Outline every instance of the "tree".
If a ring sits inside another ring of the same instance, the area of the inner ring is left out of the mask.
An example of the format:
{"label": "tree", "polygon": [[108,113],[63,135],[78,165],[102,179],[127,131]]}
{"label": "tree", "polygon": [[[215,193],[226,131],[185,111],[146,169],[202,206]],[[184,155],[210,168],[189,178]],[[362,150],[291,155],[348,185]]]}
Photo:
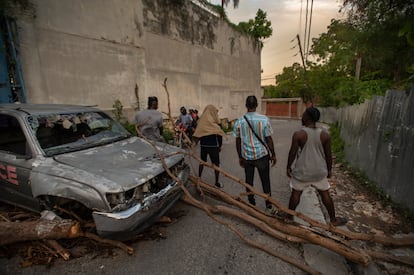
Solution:
{"label": "tree", "polygon": [[306,85],[304,77],[304,71],[299,63],[295,63],[290,67],[285,67],[281,74],[276,75],[276,85],[274,86],[265,87],[265,94],[266,96],[282,98],[297,97],[301,97],[305,93]]}
{"label": "tree", "polygon": [[255,19],[251,19],[247,22],[241,22],[237,25],[241,31],[246,33],[250,35],[260,42],[260,46],[263,47],[263,39],[270,37],[272,34],[273,30],[271,26],[271,21],[267,19],[267,13],[259,9],[256,14]]}
{"label": "tree", "polygon": [[370,72],[375,71],[379,72],[378,76],[391,79],[397,83],[410,76],[409,68],[413,66],[414,62],[414,51],[410,42],[413,35],[411,28],[414,16],[414,0],[407,0],[346,0],[344,3],[344,8],[347,12],[347,21],[354,25],[363,34],[364,40],[363,42],[367,51],[363,52],[365,60],[369,62]]}
{"label": "tree", "polygon": [[283,73],[276,77],[277,81],[275,94],[281,94],[281,91],[291,90],[290,94],[299,94],[304,98],[303,87],[305,82],[311,89],[310,93],[320,106],[341,106],[351,104],[360,103],[374,95],[384,95],[386,90],[391,88],[408,89],[413,86],[414,60],[414,29],[412,21],[414,17],[414,0],[405,1],[401,0],[345,0],[343,9],[347,14],[346,20],[332,20],[327,32],[314,39],[310,53],[315,58],[313,63],[308,61],[305,80],[299,64],[293,64],[292,67],[284,68]]}

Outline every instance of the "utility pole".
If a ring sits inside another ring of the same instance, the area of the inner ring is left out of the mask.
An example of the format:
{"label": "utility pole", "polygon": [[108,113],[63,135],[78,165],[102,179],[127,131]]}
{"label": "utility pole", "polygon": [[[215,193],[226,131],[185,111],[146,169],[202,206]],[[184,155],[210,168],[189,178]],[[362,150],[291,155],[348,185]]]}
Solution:
{"label": "utility pole", "polygon": [[312,95],[311,90],[311,86],[310,88],[309,82],[307,78],[307,75],[306,66],[302,49],[300,39],[299,34],[297,34],[297,38],[300,51],[302,62],[304,70],[304,74],[305,82],[307,89],[306,93],[305,93],[304,97],[306,96],[307,98],[302,98],[305,100],[309,100],[313,103]]}
{"label": "utility pole", "polygon": [[302,62],[305,72],[306,72],[306,67],[304,59],[304,57],[301,44],[299,34],[297,34],[297,38],[300,51]]}

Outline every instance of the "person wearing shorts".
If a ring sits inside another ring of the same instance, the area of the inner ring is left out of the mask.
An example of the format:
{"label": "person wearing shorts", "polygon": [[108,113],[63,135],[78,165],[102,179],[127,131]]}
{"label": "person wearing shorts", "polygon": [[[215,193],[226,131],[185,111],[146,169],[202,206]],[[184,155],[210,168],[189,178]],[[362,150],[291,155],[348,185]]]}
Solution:
{"label": "person wearing shorts", "polygon": [[[302,122],[303,128],[293,134],[291,147],[289,151],[287,167],[287,176],[290,178],[289,183],[292,190],[289,202],[289,209],[295,210],[300,201],[301,195],[304,189],[310,186],[315,187],[320,195],[323,203],[327,210],[330,219],[330,223],[335,226],[339,226],[344,225],[347,221],[345,218],[336,216],[333,201],[329,193],[330,186],[328,180],[331,176],[332,170],[332,158],[330,137],[329,133],[320,128],[316,127],[316,123],[320,117],[320,113],[318,109],[314,107],[308,107],[302,115]],[[292,215],[284,215],[289,219],[293,219]]]}
{"label": "person wearing shorts", "polygon": [[[194,133],[193,137],[196,143],[200,142],[200,158],[206,163],[209,155],[211,161],[215,166],[219,167],[220,163],[220,154],[224,132],[221,128],[218,116],[218,110],[215,106],[211,105],[207,105],[199,119],[198,124]],[[221,188],[222,186],[219,180],[219,171],[215,169],[215,186]],[[199,168],[199,177],[201,177],[204,167],[204,165],[200,163]]]}
{"label": "person wearing shorts", "polygon": [[302,191],[308,187],[312,187],[311,186],[318,190],[325,191],[325,190],[329,190],[330,186],[330,185],[327,178],[321,179],[323,180],[308,182],[302,182],[292,177],[291,176],[289,183],[290,187],[293,189],[297,190]]}

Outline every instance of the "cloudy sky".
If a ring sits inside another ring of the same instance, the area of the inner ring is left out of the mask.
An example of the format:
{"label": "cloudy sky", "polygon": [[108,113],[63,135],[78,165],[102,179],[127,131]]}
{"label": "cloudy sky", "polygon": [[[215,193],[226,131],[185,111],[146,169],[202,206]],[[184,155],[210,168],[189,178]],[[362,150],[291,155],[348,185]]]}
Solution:
{"label": "cloudy sky", "polygon": [[[258,8],[267,13],[267,18],[271,21],[273,30],[272,36],[264,41],[264,46],[261,57],[262,71],[262,84],[274,84],[274,76],[282,71],[284,67],[290,66],[296,62],[302,64],[296,35],[299,34],[302,46],[304,48],[304,41],[307,0],[240,0],[238,8],[234,10],[232,0],[226,9],[227,14],[229,18],[233,23],[237,24],[241,21],[247,21],[255,18]],[[318,37],[321,33],[326,32],[332,18],[340,18],[342,15],[338,13],[341,0],[313,0],[313,7],[311,22],[310,42],[313,37]],[[213,4],[221,4],[221,0],[208,0]],[[309,0],[309,11],[308,16],[310,13],[310,4],[312,1]]]}

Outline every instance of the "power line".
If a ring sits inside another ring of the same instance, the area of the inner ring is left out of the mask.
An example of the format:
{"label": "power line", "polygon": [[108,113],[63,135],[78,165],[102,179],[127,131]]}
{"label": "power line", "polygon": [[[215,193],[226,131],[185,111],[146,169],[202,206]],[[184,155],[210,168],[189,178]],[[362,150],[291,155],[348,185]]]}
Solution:
{"label": "power line", "polygon": [[308,16],[309,4],[309,0],[307,0],[306,7],[305,25],[304,40],[303,38],[304,47],[302,48],[306,49],[307,34],[308,28]]}
{"label": "power line", "polygon": [[306,53],[306,61],[309,54],[310,41],[311,25],[313,13],[313,0],[311,2],[311,8],[309,20],[309,24],[308,39]]}
{"label": "power line", "polygon": [[303,52],[305,59],[306,60],[307,60],[309,53],[310,46],[311,40],[310,42],[311,34],[312,23],[313,11],[313,0],[310,1],[312,2],[309,2],[309,0],[306,1],[306,5],[305,16],[303,14],[303,7],[304,5],[303,0],[301,0],[300,20],[298,21],[300,22],[299,33],[303,32],[302,31],[302,21],[303,15],[305,18],[304,34],[303,39]]}
{"label": "power line", "polygon": [[262,76],[263,77],[271,77],[276,75],[278,73],[273,73],[271,74],[270,74]]}

